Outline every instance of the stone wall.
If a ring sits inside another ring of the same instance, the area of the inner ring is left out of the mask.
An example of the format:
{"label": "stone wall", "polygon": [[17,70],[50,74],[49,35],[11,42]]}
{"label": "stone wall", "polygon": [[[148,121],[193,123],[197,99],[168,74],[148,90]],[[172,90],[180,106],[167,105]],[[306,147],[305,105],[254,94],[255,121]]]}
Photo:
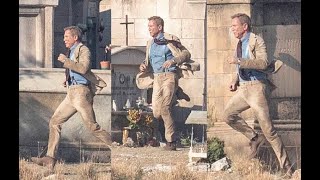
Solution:
{"label": "stone wall", "polygon": [[58,4],[58,0],[19,0],[19,67],[21,68],[52,67],[53,49],[53,15],[54,9]]}

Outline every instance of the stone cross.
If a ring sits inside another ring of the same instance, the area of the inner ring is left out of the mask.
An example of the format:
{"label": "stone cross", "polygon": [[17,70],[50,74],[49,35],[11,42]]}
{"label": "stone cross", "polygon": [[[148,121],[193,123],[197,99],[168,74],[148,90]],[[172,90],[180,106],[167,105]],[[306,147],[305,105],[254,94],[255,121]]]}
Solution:
{"label": "stone cross", "polygon": [[126,21],[122,23],[119,24],[125,24],[126,26],[126,44],[128,47],[128,24],[135,24],[132,22],[128,22],[128,15],[126,15]]}

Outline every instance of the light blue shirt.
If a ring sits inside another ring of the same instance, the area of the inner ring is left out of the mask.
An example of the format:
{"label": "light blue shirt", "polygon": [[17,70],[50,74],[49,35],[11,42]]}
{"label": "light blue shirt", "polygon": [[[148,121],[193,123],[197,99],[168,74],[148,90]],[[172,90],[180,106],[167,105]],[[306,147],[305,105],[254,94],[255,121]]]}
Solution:
{"label": "light blue shirt", "polygon": [[[85,85],[89,84],[89,81],[79,73],[78,73],[74,71],[69,69],[70,78],[68,82],[68,85],[72,85],[81,84]],[[74,60],[74,52],[76,48],[79,44],[79,43],[75,44],[70,48],[70,58],[73,62]]]}
{"label": "light blue shirt", "polygon": [[[176,66],[175,65],[165,69],[162,66],[164,62],[173,58],[172,52],[170,50],[167,46],[168,45],[159,45],[154,42],[154,39],[151,44],[149,56],[151,65],[154,73],[160,73],[167,72],[171,72],[176,70]],[[160,40],[164,40],[164,35],[161,31],[156,38]]]}
{"label": "light blue shirt", "polygon": [[[253,69],[241,69],[241,72],[240,71],[240,66],[238,63],[237,67],[238,73],[239,74],[242,72],[243,76],[247,77],[247,79],[242,79],[240,75],[239,76],[239,80],[240,82],[256,80],[262,80],[267,79],[267,74],[264,73]],[[242,44],[242,58],[244,58],[243,60],[249,59],[249,42],[250,32],[248,32],[245,36],[241,38]]]}

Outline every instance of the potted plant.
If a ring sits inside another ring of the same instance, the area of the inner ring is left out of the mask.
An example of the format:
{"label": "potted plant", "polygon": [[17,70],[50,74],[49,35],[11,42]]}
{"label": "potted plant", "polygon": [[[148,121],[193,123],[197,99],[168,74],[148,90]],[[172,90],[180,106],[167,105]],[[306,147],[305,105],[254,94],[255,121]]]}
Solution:
{"label": "potted plant", "polygon": [[109,58],[107,58],[107,54],[110,50],[111,52],[111,43],[109,47],[108,44],[105,48],[105,59],[101,61],[100,60],[100,65],[101,69],[108,70],[110,69],[110,61],[106,60]]}
{"label": "potted plant", "polygon": [[100,65],[101,69],[105,70],[109,70],[110,68],[110,61],[106,60],[102,60],[101,62],[100,60]]}

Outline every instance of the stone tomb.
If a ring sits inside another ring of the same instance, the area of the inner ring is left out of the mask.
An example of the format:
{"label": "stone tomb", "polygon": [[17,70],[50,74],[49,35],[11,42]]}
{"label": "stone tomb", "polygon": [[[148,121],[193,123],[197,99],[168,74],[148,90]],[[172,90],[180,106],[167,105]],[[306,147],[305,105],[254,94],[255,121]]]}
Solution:
{"label": "stone tomb", "polygon": [[139,66],[145,58],[145,47],[136,47],[124,46],[122,47],[117,47],[112,50],[111,56],[112,76],[112,99],[115,100],[116,108],[117,110],[121,110],[125,105],[127,100],[129,99],[131,106],[135,105],[137,98],[145,95],[144,90],[140,90],[136,85],[135,78],[136,75],[139,71]]}
{"label": "stone tomb", "polygon": [[147,99],[147,90],[140,90],[136,85],[135,77],[139,70],[139,66],[145,58],[145,47],[122,46],[113,48],[111,52],[111,61],[112,81],[111,85],[112,91],[112,100],[114,100],[113,111],[111,118],[112,122],[111,121],[112,126],[111,131],[112,131],[113,141],[120,142],[122,141],[122,128],[128,125],[129,122],[126,118],[125,113],[115,113],[114,111],[120,112],[124,112],[123,108],[128,100],[133,108],[136,104],[136,101],[139,97]]}

